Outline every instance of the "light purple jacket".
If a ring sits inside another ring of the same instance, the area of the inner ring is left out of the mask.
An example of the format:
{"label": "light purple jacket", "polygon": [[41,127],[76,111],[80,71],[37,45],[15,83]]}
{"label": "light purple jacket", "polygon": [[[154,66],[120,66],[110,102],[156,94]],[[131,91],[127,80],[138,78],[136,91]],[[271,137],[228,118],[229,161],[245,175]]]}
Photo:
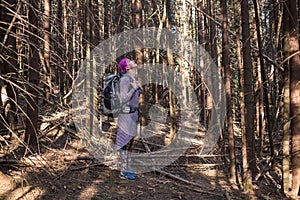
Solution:
{"label": "light purple jacket", "polygon": [[[121,149],[124,146],[134,137],[137,135],[137,127],[138,115],[138,111],[133,112],[135,113],[123,114],[119,114],[118,117],[118,125],[116,143],[117,150]],[[138,108],[139,104],[138,100],[139,94],[140,96],[141,89],[133,90],[135,89],[131,86],[131,82],[138,81],[132,77],[128,75],[125,74],[121,77],[120,82],[120,90],[119,97],[122,103],[123,102],[128,102],[129,100],[129,106]]]}

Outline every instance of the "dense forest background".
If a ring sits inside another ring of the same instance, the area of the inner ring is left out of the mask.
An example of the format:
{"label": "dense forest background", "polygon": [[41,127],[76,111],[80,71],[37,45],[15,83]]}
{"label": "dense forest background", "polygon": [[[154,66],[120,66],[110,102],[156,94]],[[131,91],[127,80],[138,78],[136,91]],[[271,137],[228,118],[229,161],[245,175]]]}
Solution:
{"label": "dense forest background", "polygon": [[[121,32],[133,29],[155,27],[159,29],[165,28],[190,37],[198,44],[203,46],[215,62],[223,79],[226,93],[226,119],[222,133],[212,152],[208,155],[197,156],[197,146],[191,149],[171,167],[157,172],[177,180],[188,186],[199,187],[190,178],[192,174],[185,172],[186,179],[175,176],[172,171],[175,167],[183,169],[223,170],[228,184],[237,186],[238,190],[253,197],[259,196],[256,192],[262,185],[267,186],[267,195],[283,195],[279,197],[299,198],[300,174],[300,86],[299,32],[300,0],[221,0],[217,1],[207,0],[198,1],[192,0],[153,0],[149,1],[137,0],[87,0],[81,1],[51,0],[0,0],[0,86],[1,90],[0,113],[0,159],[2,176],[15,177],[12,172],[20,171],[23,183],[26,179],[24,171],[33,173],[36,169],[43,170],[44,178],[54,173],[57,180],[68,172],[75,161],[81,164],[75,171],[87,170],[96,161],[89,156],[79,157],[60,154],[72,140],[79,140],[72,121],[72,94],[78,70],[85,58],[90,57],[93,50],[99,43]],[[163,50],[138,48],[134,51],[126,53],[142,67],[144,63],[159,63],[172,66],[180,73],[187,73],[198,99],[200,132],[204,134],[209,124],[210,112],[215,105],[203,78],[189,65],[179,57]],[[176,119],[181,115],[176,112],[176,97],[156,83],[145,88],[141,107],[147,110],[147,104],[161,101],[168,110],[169,120],[166,130],[170,144],[172,141],[172,135],[176,134]],[[45,153],[50,149],[66,162],[60,162],[60,166],[69,166],[58,173],[57,168],[53,166],[54,157],[47,157]],[[115,199],[107,190],[101,197],[95,195],[93,199]],[[0,199],[6,199],[14,191],[10,189],[1,194]],[[194,189],[198,194],[213,195],[207,191]],[[106,68],[114,72],[117,61]],[[222,198],[215,193],[218,198],[231,199],[227,191]],[[155,149],[155,141],[146,145]],[[58,136],[62,143],[55,146]],[[184,198],[181,193],[178,198]],[[150,93],[153,98],[147,97]],[[165,198],[170,196],[159,196]]]}

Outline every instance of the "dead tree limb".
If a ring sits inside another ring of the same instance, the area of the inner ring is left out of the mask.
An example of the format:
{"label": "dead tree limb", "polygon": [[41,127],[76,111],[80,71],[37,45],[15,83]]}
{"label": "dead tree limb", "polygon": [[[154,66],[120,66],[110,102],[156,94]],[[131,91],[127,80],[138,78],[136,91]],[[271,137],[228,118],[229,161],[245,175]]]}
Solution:
{"label": "dead tree limb", "polygon": [[[157,169],[156,171],[155,169],[155,171],[160,173],[166,176],[175,180],[178,180],[185,183],[189,185],[195,186],[199,188],[203,188],[204,187],[200,184],[186,180],[186,179],[176,176],[170,173],[166,172],[162,170]],[[215,196],[223,196],[223,194],[216,193],[200,189],[193,188],[185,186],[188,188],[197,192],[203,193]]]}

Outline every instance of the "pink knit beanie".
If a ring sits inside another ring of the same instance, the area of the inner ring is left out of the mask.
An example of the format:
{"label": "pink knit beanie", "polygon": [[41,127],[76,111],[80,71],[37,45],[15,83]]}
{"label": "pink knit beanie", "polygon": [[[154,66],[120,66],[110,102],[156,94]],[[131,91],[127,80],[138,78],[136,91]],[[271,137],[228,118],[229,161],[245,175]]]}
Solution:
{"label": "pink knit beanie", "polygon": [[127,72],[127,62],[129,59],[128,58],[124,58],[119,62],[118,67],[118,69],[119,73],[124,74]]}

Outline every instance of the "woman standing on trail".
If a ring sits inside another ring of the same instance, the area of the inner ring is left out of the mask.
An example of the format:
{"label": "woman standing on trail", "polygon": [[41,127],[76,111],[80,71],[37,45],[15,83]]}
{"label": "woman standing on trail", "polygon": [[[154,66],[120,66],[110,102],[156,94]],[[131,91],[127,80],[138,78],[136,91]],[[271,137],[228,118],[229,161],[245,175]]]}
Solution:
{"label": "woman standing on trail", "polygon": [[120,177],[128,179],[133,180],[137,178],[136,174],[132,171],[131,166],[131,156],[133,140],[137,134],[138,110],[138,98],[142,89],[141,85],[135,78],[137,71],[137,65],[134,61],[127,58],[123,58],[118,65],[118,70],[121,75],[119,90],[119,96],[121,103],[125,103],[124,109],[128,111],[123,112],[118,115],[118,125],[116,141],[116,147],[120,154],[121,168],[120,173]]}

